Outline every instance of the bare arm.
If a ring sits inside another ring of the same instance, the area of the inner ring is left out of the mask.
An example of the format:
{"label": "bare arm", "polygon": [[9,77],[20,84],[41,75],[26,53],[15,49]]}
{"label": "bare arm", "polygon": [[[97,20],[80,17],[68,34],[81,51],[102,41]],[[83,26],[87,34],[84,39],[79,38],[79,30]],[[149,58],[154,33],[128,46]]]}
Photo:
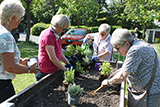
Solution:
{"label": "bare arm", "polygon": [[56,56],[55,50],[54,46],[50,45],[46,45],[45,47],[48,55],[53,64],[59,68],[65,71],[66,69],[67,68],[63,65],[62,64]]}
{"label": "bare arm", "polygon": [[116,84],[123,82],[125,79],[126,81],[126,79],[130,73],[130,72],[123,71],[120,69],[121,70],[117,73],[111,78],[109,79],[111,80],[106,79],[102,81],[102,85]]}
{"label": "bare arm", "polygon": [[63,53],[62,51],[61,53],[61,57],[62,61],[66,64],[69,64],[69,61],[68,60]]}
{"label": "bare arm", "polygon": [[[5,70],[11,73],[20,74],[29,72],[28,71],[28,67],[22,66],[18,64],[17,65],[14,61],[14,53],[6,52],[1,54],[0,55],[2,59],[3,66]],[[40,68],[36,67],[35,68],[36,64],[35,64],[31,66],[30,69],[30,73],[35,73],[35,74],[39,72],[38,70],[42,70]]]}
{"label": "bare arm", "polygon": [[105,52],[104,52],[98,55],[98,59],[101,59],[106,57],[111,53],[107,51]]}

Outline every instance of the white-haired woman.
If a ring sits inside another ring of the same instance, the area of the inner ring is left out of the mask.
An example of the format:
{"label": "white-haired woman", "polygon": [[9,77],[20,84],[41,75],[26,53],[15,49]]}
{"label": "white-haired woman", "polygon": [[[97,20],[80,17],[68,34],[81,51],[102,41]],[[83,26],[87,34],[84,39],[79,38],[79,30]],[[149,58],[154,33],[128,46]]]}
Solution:
{"label": "white-haired woman", "polygon": [[[154,70],[155,72],[155,76],[153,77],[153,81],[148,93],[148,101],[147,103],[148,107],[159,107],[160,105],[160,69],[158,56],[154,49],[149,44],[142,41],[138,39],[134,39],[131,33],[126,29],[116,29],[113,33],[111,39],[111,43],[114,47],[122,56],[126,56],[126,58],[122,66],[118,71],[111,75],[109,80],[107,79],[103,81],[102,80],[102,85],[107,85],[120,83],[125,80],[127,79],[129,83],[133,90],[140,92],[146,90],[148,90],[150,80]],[[156,64],[155,59],[156,57],[157,62]],[[156,70],[152,69],[154,68],[155,65]]]}
{"label": "white-haired woman", "polygon": [[[66,58],[63,53],[61,47],[61,39],[60,34],[66,30],[70,25],[70,21],[68,17],[64,15],[56,15],[52,17],[51,23],[50,27],[42,31],[40,35],[39,56],[38,54],[38,56],[40,67],[42,68],[41,73],[39,73],[35,75],[37,80],[41,79],[41,78],[50,73],[53,73],[59,70],[60,69],[65,71],[67,66],[68,67],[70,67],[72,66]],[[66,65],[66,67],[62,64],[61,61],[62,60]]]}
{"label": "white-haired woman", "polygon": [[[29,58],[23,59],[20,58],[20,53],[15,40],[11,32],[12,29],[17,28],[18,24],[21,22],[21,18],[22,18],[25,12],[25,10],[20,1],[18,0],[4,0],[0,5],[0,103],[7,99],[15,94],[14,88],[12,84],[12,80],[15,78],[16,74],[29,73],[38,73],[40,69],[41,68],[34,67],[36,66],[35,64],[30,67],[27,67],[26,62],[28,59]],[[23,65],[25,66],[22,66]]]}
{"label": "white-haired woman", "polygon": [[110,42],[110,37],[111,39],[110,32],[111,28],[110,25],[109,25],[105,23],[100,25],[98,31],[100,32],[95,33],[91,33],[87,34],[83,41],[84,43],[88,43],[90,46],[92,43],[92,39],[93,41],[93,45],[94,53],[92,59],[94,61],[98,60],[96,59],[110,61],[112,60],[112,51],[113,47]]}

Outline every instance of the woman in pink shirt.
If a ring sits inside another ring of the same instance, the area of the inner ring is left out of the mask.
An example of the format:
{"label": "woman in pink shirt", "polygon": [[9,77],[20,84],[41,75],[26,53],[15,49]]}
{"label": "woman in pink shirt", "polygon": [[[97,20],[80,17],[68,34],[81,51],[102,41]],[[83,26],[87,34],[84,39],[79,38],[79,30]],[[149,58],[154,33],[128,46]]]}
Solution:
{"label": "woman in pink shirt", "polygon": [[59,70],[60,69],[65,71],[66,69],[66,67],[61,63],[61,59],[67,66],[67,67],[71,67],[72,66],[66,58],[63,53],[61,47],[61,38],[59,34],[60,34],[66,30],[64,29],[66,29],[70,26],[70,22],[68,18],[64,15],[56,15],[52,17],[51,23],[50,27],[42,31],[40,35],[39,53],[38,56],[40,67],[42,68],[41,73],[37,74],[36,75],[36,79],[38,80],[45,76],[46,75],[50,73],[53,73]]}

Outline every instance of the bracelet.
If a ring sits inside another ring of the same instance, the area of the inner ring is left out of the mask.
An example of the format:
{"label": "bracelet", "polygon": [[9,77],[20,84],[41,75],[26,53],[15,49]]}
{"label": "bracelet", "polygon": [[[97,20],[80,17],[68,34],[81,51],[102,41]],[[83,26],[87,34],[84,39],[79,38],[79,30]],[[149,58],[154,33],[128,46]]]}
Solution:
{"label": "bracelet", "polygon": [[26,73],[30,73],[30,67],[28,67],[28,72]]}

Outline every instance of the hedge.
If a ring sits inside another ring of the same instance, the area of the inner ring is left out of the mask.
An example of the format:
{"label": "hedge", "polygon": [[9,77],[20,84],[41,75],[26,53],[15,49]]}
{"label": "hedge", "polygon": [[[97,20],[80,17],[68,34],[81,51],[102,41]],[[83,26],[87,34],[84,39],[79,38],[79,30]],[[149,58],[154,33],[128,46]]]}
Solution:
{"label": "hedge", "polygon": [[34,35],[39,36],[42,30],[43,30],[49,27],[51,25],[49,24],[42,23],[38,23],[34,25],[31,29],[31,34]]}
{"label": "hedge", "polygon": [[[49,24],[42,23],[38,23],[34,25],[31,29],[31,34],[34,35],[39,36],[42,30],[43,30],[49,27],[51,25]],[[80,26],[79,27],[80,28],[82,28],[87,29],[87,33],[93,33],[98,32],[98,26],[89,27],[82,25]],[[120,26],[111,26],[111,30],[110,33],[111,35],[113,31],[117,28],[123,28]],[[72,28],[79,28],[77,27],[79,26],[70,26],[65,32],[69,29]],[[62,35],[65,33],[60,34]]]}

